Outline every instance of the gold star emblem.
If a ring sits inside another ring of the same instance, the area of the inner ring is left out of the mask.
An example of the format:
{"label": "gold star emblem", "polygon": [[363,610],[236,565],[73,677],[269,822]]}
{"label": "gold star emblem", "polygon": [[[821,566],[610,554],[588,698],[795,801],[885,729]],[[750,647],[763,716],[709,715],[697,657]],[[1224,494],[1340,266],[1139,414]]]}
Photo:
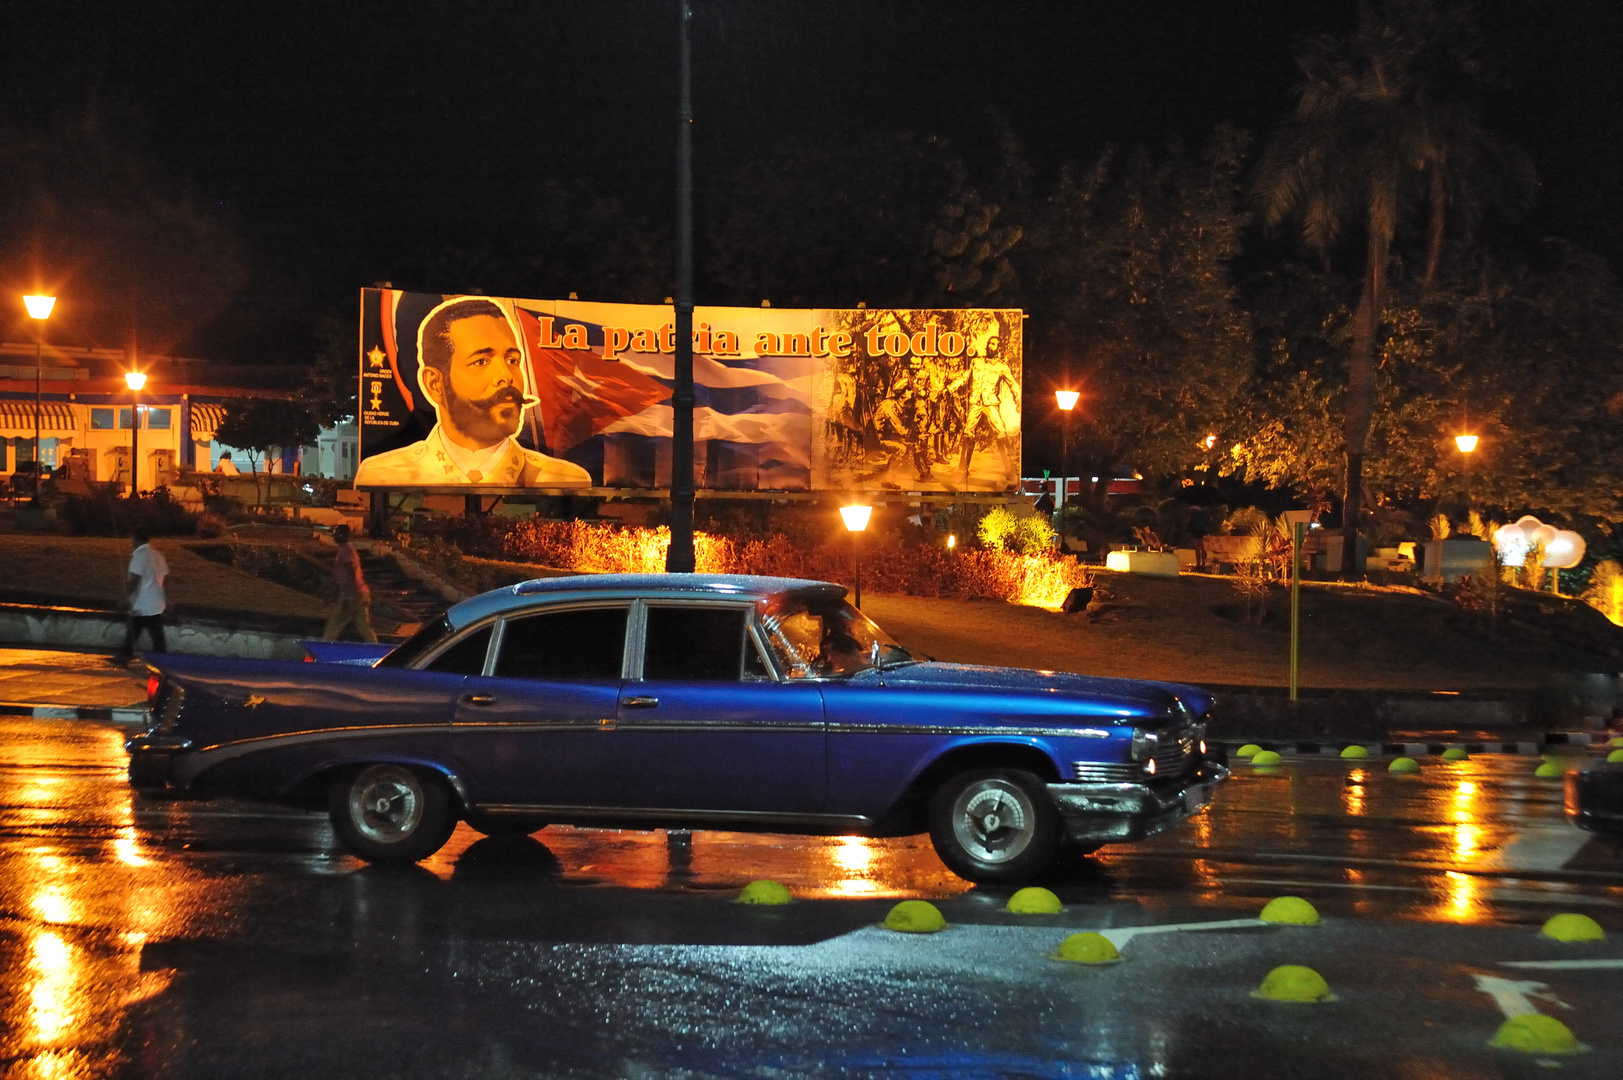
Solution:
{"label": "gold star emblem", "polygon": [[381,369],[384,365],[386,358],[385,353],[375,345],[366,355],[368,360],[374,368]]}
{"label": "gold star emblem", "polygon": [[371,406],[374,411],[381,410],[382,406],[381,392],[382,390],[382,383],[377,381],[371,382]]}

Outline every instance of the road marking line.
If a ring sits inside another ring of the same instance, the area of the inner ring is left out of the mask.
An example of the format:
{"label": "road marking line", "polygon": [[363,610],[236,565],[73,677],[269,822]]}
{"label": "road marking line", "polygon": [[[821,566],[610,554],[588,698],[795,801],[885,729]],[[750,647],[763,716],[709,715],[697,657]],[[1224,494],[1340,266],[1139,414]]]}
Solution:
{"label": "road marking line", "polygon": [[1097,931],[1120,951],[1134,937],[1145,934],[1170,932],[1268,927],[1273,924],[1254,918],[1241,919],[1105,929]]}
{"label": "road marking line", "polygon": [[1570,959],[1568,960],[1500,962],[1500,966],[1504,966],[1522,969],[1564,970],[1588,970],[1623,969],[1623,959]]}
{"label": "road marking line", "polygon": [[1508,1019],[1523,1015],[1537,1015],[1540,1011],[1529,999],[1536,996],[1564,1008],[1571,1008],[1550,992],[1543,982],[1509,980],[1489,975],[1475,974],[1477,989],[1493,998],[1494,1002]]}

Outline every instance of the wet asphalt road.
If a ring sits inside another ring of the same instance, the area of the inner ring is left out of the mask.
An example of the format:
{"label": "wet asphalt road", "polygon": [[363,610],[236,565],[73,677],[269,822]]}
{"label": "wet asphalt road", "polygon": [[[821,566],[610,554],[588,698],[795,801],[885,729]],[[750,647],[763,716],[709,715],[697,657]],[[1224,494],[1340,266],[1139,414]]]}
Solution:
{"label": "wet asphalt road", "polygon": [[[924,841],[547,829],[524,841],[483,840],[463,827],[434,859],[404,871],[370,869],[338,852],[323,817],[244,803],[134,801],[124,784],[120,729],[88,723],[0,718],[0,1062],[5,1077],[777,1077],[1544,1076],[1619,1076],[1623,1063],[1623,858],[1561,819],[1558,783],[1533,779],[1534,759],[1490,755],[1454,765],[1431,759],[1419,777],[1388,776],[1383,763],[1295,757],[1268,774],[1243,766],[1210,811],[1168,835],[1082,861],[1049,883],[1068,905],[1063,915],[1018,918],[1002,910],[1007,891],[974,889],[944,870]],[[1089,969],[1046,958],[1073,931],[1247,919],[1278,894],[1308,896],[1327,918],[1316,928],[1245,926],[1142,934],[1124,944],[1121,964]],[[1564,1021],[1588,1049],[1560,1059],[1486,1047],[1504,1014],[1479,978],[1519,982],[1520,1002]],[[1291,1006],[1249,996],[1269,968],[1308,963],[1329,979],[1335,1003]],[[932,898],[953,926],[930,937],[894,934],[876,926],[898,897]],[[1556,911],[1585,911],[1609,929],[1604,943],[1562,946],[1535,932]],[[743,883],[766,876],[788,884],[799,900],[785,909],[731,904]],[[1616,961],[1612,965],[1509,969],[1504,962]]]}

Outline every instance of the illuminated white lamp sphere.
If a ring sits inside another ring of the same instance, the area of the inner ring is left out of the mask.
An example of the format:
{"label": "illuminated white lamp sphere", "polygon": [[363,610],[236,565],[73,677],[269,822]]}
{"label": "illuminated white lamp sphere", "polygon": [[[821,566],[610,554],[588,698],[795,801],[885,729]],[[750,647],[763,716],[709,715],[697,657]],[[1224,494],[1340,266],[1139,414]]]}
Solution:
{"label": "illuminated white lamp sphere", "polygon": [[1064,390],[1055,391],[1056,402],[1061,410],[1069,411],[1073,409],[1078,402],[1080,396],[1079,392]]}
{"label": "illuminated white lamp sphere", "polygon": [[22,298],[30,317],[36,320],[44,320],[48,318],[53,310],[56,298],[52,296],[26,295]]}
{"label": "illuminated white lamp sphere", "polygon": [[1475,435],[1459,435],[1454,438],[1460,452],[1469,454],[1476,449],[1479,437]]}
{"label": "illuminated white lamp sphere", "polygon": [[147,377],[145,373],[137,371],[131,371],[126,373],[124,377],[127,385],[132,391],[137,391],[143,388]]}
{"label": "illuminated white lamp sphere", "polygon": [[840,507],[840,513],[849,532],[860,532],[865,530],[869,522],[873,507],[866,505]]}
{"label": "illuminated white lamp sphere", "polygon": [[1556,530],[1554,538],[1546,545],[1543,564],[1546,568],[1557,569],[1565,569],[1574,567],[1581,563],[1586,553],[1586,543],[1580,534],[1569,530]]}

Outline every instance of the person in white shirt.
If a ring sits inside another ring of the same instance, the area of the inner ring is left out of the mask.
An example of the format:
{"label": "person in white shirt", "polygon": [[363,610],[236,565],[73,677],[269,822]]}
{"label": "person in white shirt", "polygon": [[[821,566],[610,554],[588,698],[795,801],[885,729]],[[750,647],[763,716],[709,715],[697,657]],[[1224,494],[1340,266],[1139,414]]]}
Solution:
{"label": "person in white shirt", "polygon": [[165,557],[148,543],[149,537],[144,529],[136,529],[132,535],[134,549],[127,569],[127,591],[129,606],[126,643],[117,659],[126,663],[134,657],[137,638],[142,630],[147,631],[155,652],[167,652],[162,618],[167,606],[164,586],[169,570]]}
{"label": "person in white shirt", "polygon": [[224,475],[239,475],[240,471],[233,460],[231,453],[228,451],[221,455],[220,459],[214,470],[217,473]]}

